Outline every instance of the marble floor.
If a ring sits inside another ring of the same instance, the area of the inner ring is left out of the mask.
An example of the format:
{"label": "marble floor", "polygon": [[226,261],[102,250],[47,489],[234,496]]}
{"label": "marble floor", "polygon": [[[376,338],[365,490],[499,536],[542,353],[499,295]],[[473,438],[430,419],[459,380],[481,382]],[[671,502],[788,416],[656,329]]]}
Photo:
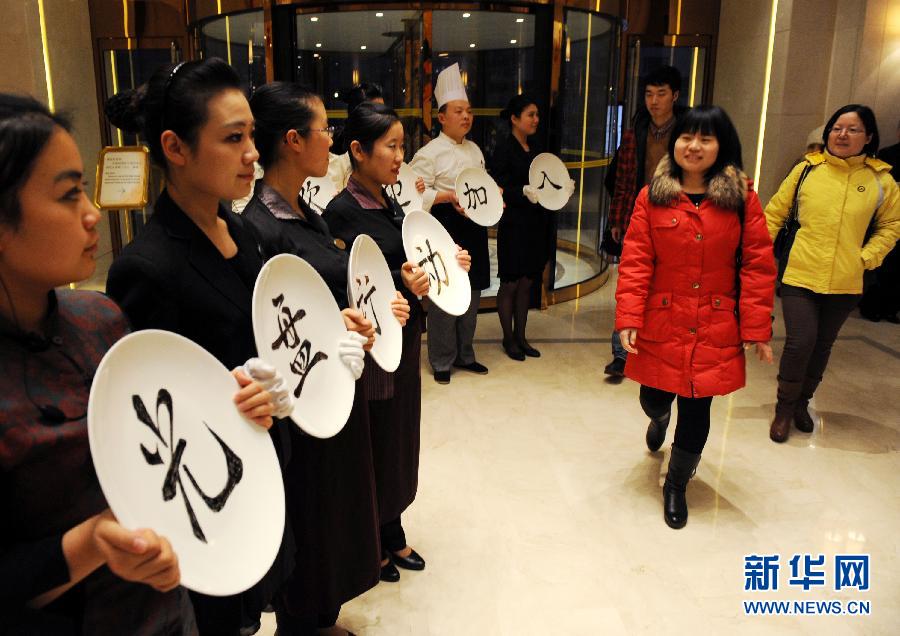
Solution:
{"label": "marble floor", "polygon": [[[870,323],[854,315],[844,327],[814,407],[818,427],[811,435],[795,432],[785,445],[774,445],[766,435],[774,404],[776,368],[750,360],[747,388],[713,402],[713,428],[699,469],[688,489],[690,520],[679,532],[665,526],[661,511],[661,487],[669,452],[648,453],[643,440],[646,425],[634,382],[610,383],[601,372],[608,359],[614,282],[586,298],[530,314],[529,337],[544,357],[516,363],[505,356],[499,345],[500,332],[496,314],[479,315],[476,348],[479,360],[491,368],[486,377],[456,371],[447,387],[435,384],[424,364],[421,471],[418,499],[403,517],[410,542],[429,562],[425,572],[403,572],[399,584],[384,583],[344,606],[338,623],[360,635],[696,634],[896,634],[900,620],[900,354],[900,326]],[[746,616],[741,601],[785,600],[869,601],[870,616]],[[833,591],[835,554],[870,554],[870,589]],[[745,554],[779,555],[778,591],[745,591]],[[826,585],[806,591],[790,583],[792,555],[825,555]],[[780,356],[784,331],[779,317],[773,349]],[[267,614],[261,634],[274,634],[274,618]]]}

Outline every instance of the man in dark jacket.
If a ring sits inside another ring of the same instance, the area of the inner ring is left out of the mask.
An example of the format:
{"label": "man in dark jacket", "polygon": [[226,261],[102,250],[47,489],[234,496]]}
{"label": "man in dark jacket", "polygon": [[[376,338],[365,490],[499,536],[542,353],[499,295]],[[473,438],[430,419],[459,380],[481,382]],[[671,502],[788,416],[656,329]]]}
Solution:
{"label": "man in dark jacket", "polygon": [[[621,244],[627,230],[637,194],[652,178],[659,160],[667,153],[671,130],[683,108],[676,106],[681,86],[681,75],[675,67],[663,66],[650,72],[643,80],[645,109],[641,109],[634,117],[633,128],[624,130],[621,144],[616,154],[615,182],[609,212],[609,224],[613,240]],[[603,370],[608,375],[619,377],[623,376],[627,353],[621,344],[618,332],[614,330],[611,337],[613,360]]]}

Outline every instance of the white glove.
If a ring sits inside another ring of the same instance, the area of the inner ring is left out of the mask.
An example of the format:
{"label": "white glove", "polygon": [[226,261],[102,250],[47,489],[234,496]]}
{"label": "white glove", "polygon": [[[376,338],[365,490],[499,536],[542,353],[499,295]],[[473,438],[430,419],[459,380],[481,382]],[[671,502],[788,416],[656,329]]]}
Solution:
{"label": "white glove", "polygon": [[523,195],[533,204],[537,204],[539,199],[538,194],[538,190],[533,186],[529,185],[525,185],[522,189]]}
{"label": "white glove", "polygon": [[366,337],[351,331],[347,331],[346,337],[338,343],[338,351],[340,359],[350,370],[353,375],[355,380],[359,379],[363,373],[365,353],[363,347],[368,341]]}
{"label": "white glove", "polygon": [[563,185],[563,189],[567,197],[571,197],[574,193],[576,186],[576,184],[574,180],[569,179],[568,182]]}
{"label": "white glove", "polygon": [[254,357],[247,360],[243,366],[238,368],[247,376],[262,386],[264,390],[269,392],[273,409],[272,417],[285,418],[292,414],[294,406],[294,398],[286,383],[284,378],[274,366],[259,358]]}

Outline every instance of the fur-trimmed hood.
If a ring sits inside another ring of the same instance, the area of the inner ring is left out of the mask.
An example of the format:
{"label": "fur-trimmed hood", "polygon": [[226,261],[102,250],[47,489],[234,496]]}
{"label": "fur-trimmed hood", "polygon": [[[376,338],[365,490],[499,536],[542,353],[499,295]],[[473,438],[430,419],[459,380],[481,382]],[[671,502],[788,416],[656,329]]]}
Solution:
{"label": "fur-trimmed hood", "polygon": [[[743,209],[749,188],[749,178],[744,172],[732,165],[728,165],[720,172],[711,178],[708,185],[707,194],[708,200],[719,207],[739,211]],[[649,199],[652,204],[663,206],[668,205],[679,198],[682,190],[681,184],[673,174],[671,162],[667,153],[659,162],[649,187]]]}

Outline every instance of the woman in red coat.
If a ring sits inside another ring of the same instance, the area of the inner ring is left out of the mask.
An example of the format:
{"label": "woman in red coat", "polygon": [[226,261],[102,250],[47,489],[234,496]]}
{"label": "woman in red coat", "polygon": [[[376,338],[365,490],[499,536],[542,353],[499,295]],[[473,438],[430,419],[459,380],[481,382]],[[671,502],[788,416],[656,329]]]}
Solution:
{"label": "woman in red coat", "polygon": [[679,399],[677,424],[663,493],[665,522],[672,528],[681,528],[688,522],[685,489],[698,464],[709,432],[711,397],[730,393],[745,386],[744,350],[754,345],[760,359],[771,363],[771,316],[776,272],[770,240],[760,202],[743,171],[738,135],[726,113],[718,106],[701,106],[688,111],[672,131],[667,155],[660,162],[652,181],[638,196],[625,239],[619,270],[616,322],[624,346],[630,353],[624,375],[640,383],[640,403],[651,420],[646,434],[647,447],[654,452],[663,445],[674,398]]}

